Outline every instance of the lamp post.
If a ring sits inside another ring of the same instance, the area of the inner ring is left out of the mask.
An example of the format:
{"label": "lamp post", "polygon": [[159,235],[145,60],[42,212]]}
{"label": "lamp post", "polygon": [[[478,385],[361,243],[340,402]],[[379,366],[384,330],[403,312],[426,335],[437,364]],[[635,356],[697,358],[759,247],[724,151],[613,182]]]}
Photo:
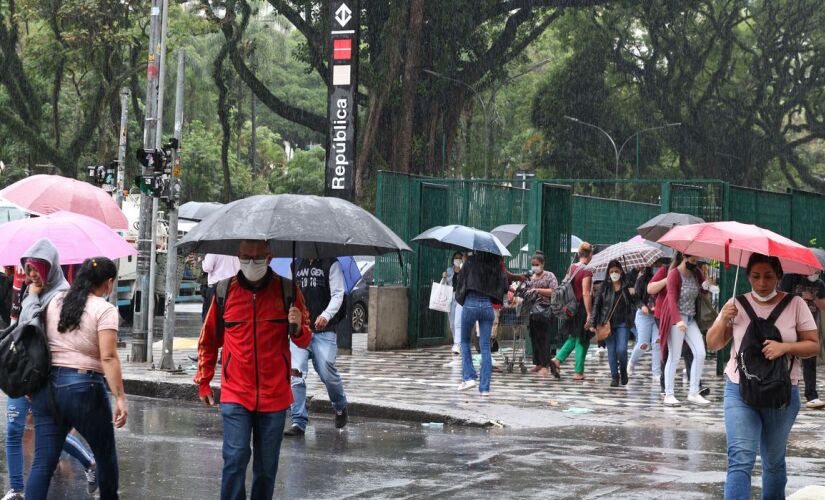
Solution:
{"label": "lamp post", "polygon": [[615,186],[614,197],[618,199],[618,172],[620,156],[623,149],[631,139],[636,138],[637,156],[637,168],[639,159],[639,146],[638,135],[644,132],[672,127],[681,126],[681,122],[670,123],[659,126],[646,128],[637,131],[626,139],[618,148],[616,143],[610,134],[597,125],[582,121],[577,118],[565,115],[564,118],[574,122],[578,124],[596,129],[606,136],[610,142],[614,150],[615,158],[615,178],[616,184]]}

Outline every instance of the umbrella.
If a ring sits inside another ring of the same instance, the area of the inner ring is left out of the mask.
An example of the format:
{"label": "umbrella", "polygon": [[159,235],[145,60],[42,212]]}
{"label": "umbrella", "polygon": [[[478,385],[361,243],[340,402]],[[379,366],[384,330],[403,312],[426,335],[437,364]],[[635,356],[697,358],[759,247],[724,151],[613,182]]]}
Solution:
{"label": "umbrella", "polygon": [[220,207],[202,221],[181,239],[177,246],[179,252],[188,253],[192,252],[237,255],[242,240],[264,240],[268,242],[274,257],[324,258],[351,255],[377,255],[411,250],[395,233],[369,212],[347,201],[338,198],[288,194],[276,195],[260,195],[238,200]]}
{"label": "umbrella", "polygon": [[649,220],[637,228],[637,233],[645,239],[651,241],[657,241],[669,231],[673,227],[706,222],[701,218],[686,214],[671,212],[669,213],[661,214]]}
{"label": "umbrella", "polygon": [[511,255],[504,245],[491,233],[460,225],[450,225],[446,226],[436,226],[427,230],[415,237],[412,241],[436,248],[449,249],[462,249],[474,251],[491,253],[496,255],[509,257]]}
{"label": "umbrella", "polygon": [[124,231],[128,229],[128,222],[126,217],[110,195],[101,189],[88,183],[55,175],[35,175],[23,179],[3,189],[0,193],[0,197],[35,215],[44,216],[61,210],[86,215],[102,222],[111,228]]}
{"label": "umbrella", "polygon": [[665,256],[662,251],[645,244],[630,242],[622,242],[610,246],[595,255],[586,268],[595,274],[606,272],[609,262],[613,260],[617,260],[621,263],[624,270],[626,272],[651,266],[658,260]]}
{"label": "umbrella", "polygon": [[104,256],[112,259],[137,254],[136,249],[105,224],[88,216],[65,212],[57,212],[46,216],[19,220],[7,223],[2,226],[4,236],[0,241],[0,265],[18,265],[22,256],[40,238],[48,238],[58,250],[62,264],[78,264],[91,257]]}
{"label": "umbrella", "polygon": [[[346,293],[350,293],[355,287],[362,276],[361,272],[354,258],[350,256],[342,256],[337,258],[341,268],[344,277]],[[274,258],[270,264],[270,268],[278,275],[288,279],[292,279],[291,263],[293,260],[289,258]]]}
{"label": "umbrella", "polygon": [[223,205],[222,203],[214,202],[199,202],[191,201],[181,205],[178,214],[179,218],[196,221],[200,221],[212,213]]}
{"label": "umbrella", "polygon": [[824,250],[820,248],[811,247],[810,249],[821,265],[825,268],[825,250]]}
{"label": "umbrella", "polygon": [[685,254],[723,261],[728,265],[732,263],[741,266],[747,262],[753,252],[779,258],[785,272],[808,275],[818,271],[823,267],[811,250],[791,240],[773,232],[756,226],[732,221],[677,226],[657,241]]}
{"label": "umbrella", "polygon": [[[569,253],[577,253],[581,244],[583,240],[575,235],[571,235]],[[522,252],[528,252],[528,245],[524,245],[520,250]],[[561,253],[565,253],[568,251],[563,247],[559,249]]]}
{"label": "umbrella", "polygon": [[507,224],[496,227],[489,232],[496,237],[506,247],[516,239],[526,226],[525,224]]}
{"label": "umbrella", "polygon": [[662,251],[665,258],[673,258],[675,251],[671,248],[656,242],[651,241],[644,239],[641,235],[637,235],[627,241],[635,243],[639,243],[647,245]]}

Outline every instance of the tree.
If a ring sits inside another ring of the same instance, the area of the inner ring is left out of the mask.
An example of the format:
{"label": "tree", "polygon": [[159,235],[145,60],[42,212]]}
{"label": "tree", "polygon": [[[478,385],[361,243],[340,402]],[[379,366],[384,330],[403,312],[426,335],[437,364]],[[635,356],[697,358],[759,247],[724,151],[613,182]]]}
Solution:
{"label": "tree", "polygon": [[307,151],[296,150],[293,159],[288,162],[284,168],[273,171],[270,178],[270,190],[275,194],[281,194],[285,193],[300,194],[323,195],[324,191],[325,171],[325,152],[323,148],[315,147]]}

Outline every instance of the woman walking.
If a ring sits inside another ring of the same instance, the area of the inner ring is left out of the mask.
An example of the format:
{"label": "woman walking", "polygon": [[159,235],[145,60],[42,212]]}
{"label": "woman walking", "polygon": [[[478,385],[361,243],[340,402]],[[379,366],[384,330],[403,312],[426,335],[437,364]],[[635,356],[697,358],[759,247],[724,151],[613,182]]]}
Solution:
{"label": "woman walking", "polygon": [[635,297],[628,284],[625,283],[623,267],[619,261],[614,260],[609,262],[607,270],[608,281],[604,283],[596,297],[593,309],[593,324],[598,327],[609,324],[611,332],[606,341],[608,356],[608,361],[611,373],[611,387],[628,384],[627,363],[627,348],[630,330],[633,326],[635,309]]}
{"label": "woman walking", "polygon": [[[553,353],[553,346],[550,336],[550,324],[543,314],[531,312],[529,318],[529,331],[533,353],[533,359],[534,367],[530,370],[546,377],[551,369],[556,378],[560,377],[557,367],[551,361]],[[549,308],[552,295],[558,284],[556,276],[551,272],[544,270],[545,260],[543,252],[537,250],[531,260],[531,275],[525,286],[528,294],[535,294],[535,308],[543,310]]]}
{"label": "woman walking", "polygon": [[567,336],[567,340],[557,354],[551,361],[559,371],[561,365],[567,358],[575,348],[575,372],[572,378],[577,381],[585,380],[584,371],[584,365],[592,333],[589,329],[591,323],[592,301],[592,272],[586,269],[592,258],[593,249],[591,244],[587,242],[581,242],[578,252],[579,262],[570,266],[564,280],[571,280],[578,305],[575,315],[562,322],[562,334]]}
{"label": "woman walking", "polygon": [[[45,500],[63,444],[70,429],[75,428],[88,442],[97,460],[97,476],[101,499],[118,499],[118,469],[113,427],[124,427],[127,417],[126,404],[117,349],[118,314],[116,308],[103,298],[112,293],[117,272],[115,265],[109,258],[99,257],[84,261],[68,292],[56,295],[47,308],[46,328],[52,359],[51,383],[32,395],[32,407],[35,420],[35,456],[27,486],[26,497],[33,500]],[[105,386],[107,382],[115,399],[114,419]]]}
{"label": "woman walking", "polygon": [[[785,456],[789,434],[800,408],[798,382],[801,377],[801,364],[797,358],[808,358],[819,354],[819,342],[816,324],[808,307],[800,297],[792,297],[789,302],[783,303],[787,294],[777,292],[777,285],[783,271],[778,259],[754,253],[747,263],[747,275],[753,291],[727,303],[708,332],[707,338],[709,349],[719,350],[733,340],[733,345],[725,371],[724,411],[728,458],[725,500],[745,500],[751,498],[751,477],[758,448],[761,454],[762,470],[762,499],[784,499],[787,480]],[[752,319],[744,309],[748,306],[756,317],[767,318],[781,302],[785,307],[773,323],[782,337],[782,342],[767,340],[762,352],[769,361],[784,357],[790,358],[791,391],[789,404],[779,409],[754,407],[741,399],[739,387],[740,374],[737,368],[737,355]]]}
{"label": "woman walking", "polygon": [[665,392],[664,405],[677,406],[681,404],[674,394],[676,373],[683,345],[687,343],[693,355],[693,359],[690,373],[688,401],[694,404],[706,405],[710,402],[699,394],[701,376],[706,352],[702,335],[695,318],[697,310],[697,300],[700,293],[708,293],[701,288],[705,278],[697,266],[698,257],[677,253],[674,258],[674,266],[668,274],[667,289],[667,296],[660,326],[660,341],[666,344],[669,353],[665,367]]}
{"label": "woman walking", "polygon": [[637,333],[637,338],[628,365],[628,375],[633,376],[635,368],[643,353],[650,352],[652,357],[651,370],[654,381],[661,376],[661,351],[658,338],[659,331],[655,316],[657,298],[656,294],[649,293],[648,286],[664,265],[664,258],[651,267],[647,267],[640,272],[634,288],[638,297],[640,306],[636,312],[634,321]]}
{"label": "woman walking", "polygon": [[[500,257],[486,252],[476,252],[468,258],[459,274],[456,289],[456,300],[463,306],[461,328],[461,346],[463,381],[457,390],[466,390],[477,386],[482,396],[489,396],[492,369],[491,336],[494,318],[493,303],[501,304],[508,290],[508,280],[502,265]],[[481,353],[481,362],[480,379],[474,368],[471,351],[471,337],[476,321],[479,326],[479,341]]]}
{"label": "woman walking", "polygon": [[[461,345],[461,322],[462,306],[453,298],[448,315],[449,327],[453,336],[452,355],[461,355],[460,347]],[[447,285],[452,286],[455,292],[456,275],[460,272],[464,262],[464,256],[462,252],[456,251],[452,257],[451,264],[443,274],[442,278],[446,280]]]}

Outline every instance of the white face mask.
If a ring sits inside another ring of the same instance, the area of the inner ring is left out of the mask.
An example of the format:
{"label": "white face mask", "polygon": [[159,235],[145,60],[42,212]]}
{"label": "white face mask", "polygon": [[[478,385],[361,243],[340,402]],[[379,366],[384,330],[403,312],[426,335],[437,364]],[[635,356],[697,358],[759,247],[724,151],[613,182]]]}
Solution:
{"label": "white face mask", "polygon": [[754,291],[752,291],[752,294],[753,298],[760,302],[767,302],[774,298],[777,294],[777,290],[773,290],[770,294],[766,296],[762,296],[760,295]]}
{"label": "white face mask", "polygon": [[252,282],[258,281],[264,277],[268,268],[267,259],[239,259],[241,271],[246,279]]}
{"label": "white face mask", "polygon": [[610,273],[610,279],[614,282],[618,282],[621,278],[621,274],[619,273]]}
{"label": "white face mask", "polygon": [[453,266],[457,268],[461,268],[463,264],[463,260],[461,259],[454,259],[453,262]]}
{"label": "white face mask", "polygon": [[819,280],[819,273],[815,273],[808,276],[807,277],[808,281],[813,283]]}
{"label": "white face mask", "polygon": [[533,274],[540,274],[543,272],[543,268],[540,266],[532,266],[531,269]]}

